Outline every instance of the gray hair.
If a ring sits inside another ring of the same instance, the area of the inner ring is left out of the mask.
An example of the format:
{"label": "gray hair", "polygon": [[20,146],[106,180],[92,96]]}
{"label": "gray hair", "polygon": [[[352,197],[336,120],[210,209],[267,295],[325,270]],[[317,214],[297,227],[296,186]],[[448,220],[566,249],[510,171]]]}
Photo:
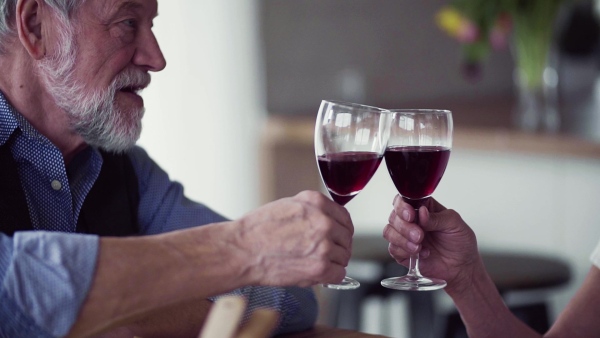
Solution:
{"label": "gray hair", "polygon": [[[14,25],[16,6],[18,0],[0,0],[0,55],[6,52],[6,46],[8,38],[16,36],[16,33]],[[59,17],[61,19],[65,21],[69,19],[74,10],[79,6],[85,2],[85,0],[43,0],[49,7],[53,8],[55,12]]]}

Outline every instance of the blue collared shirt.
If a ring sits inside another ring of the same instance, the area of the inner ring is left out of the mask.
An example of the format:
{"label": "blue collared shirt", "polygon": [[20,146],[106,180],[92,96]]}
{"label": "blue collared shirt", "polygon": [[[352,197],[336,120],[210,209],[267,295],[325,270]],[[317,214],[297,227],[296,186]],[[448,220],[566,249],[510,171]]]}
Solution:
{"label": "blue collared shirt", "polygon": [[[57,337],[66,335],[75,321],[78,313],[89,290],[95,269],[99,242],[97,236],[74,233],[81,208],[102,167],[102,157],[96,149],[89,147],[79,153],[66,168],[61,152],[12,107],[0,91],[0,145],[4,145],[11,135],[15,134],[11,149],[25,194],[32,224],[36,231],[17,232],[12,238],[0,233],[0,337]],[[166,173],[139,147],[134,147],[128,154],[138,178],[140,194],[138,221],[142,235],[155,234],[227,220],[204,205],[189,200],[184,196],[181,184],[171,181]],[[316,301],[311,289],[266,287],[246,287],[233,292],[247,296],[249,310],[266,305],[282,311],[282,319],[278,329],[280,333],[303,329],[312,326],[316,318]]]}

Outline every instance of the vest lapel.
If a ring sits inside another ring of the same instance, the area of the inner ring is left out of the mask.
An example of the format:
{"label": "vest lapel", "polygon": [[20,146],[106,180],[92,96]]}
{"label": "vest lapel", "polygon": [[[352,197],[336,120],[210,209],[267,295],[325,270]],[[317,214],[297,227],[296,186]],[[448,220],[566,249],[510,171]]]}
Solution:
{"label": "vest lapel", "polygon": [[137,216],[137,212],[139,201],[139,194],[137,176],[129,158],[124,154],[116,155],[101,151],[103,162],[100,174],[86,198],[79,216],[77,227],[77,232],[84,233],[91,233],[103,236],[130,236],[139,234]]}
{"label": "vest lapel", "polygon": [[30,218],[25,195],[22,188],[20,178],[17,171],[17,166],[10,149],[11,139],[0,147],[0,231],[11,237],[17,231],[33,230]]}
{"label": "vest lapel", "polygon": [[[137,218],[137,212],[139,201],[139,193],[137,179],[134,169],[127,155],[112,155],[102,151],[103,163],[100,175],[86,198],[79,216],[77,227],[77,232],[107,236],[129,236],[139,234]],[[10,149],[11,139],[0,147],[0,232],[12,237],[16,231],[33,230],[25,195],[21,183],[16,164]]]}

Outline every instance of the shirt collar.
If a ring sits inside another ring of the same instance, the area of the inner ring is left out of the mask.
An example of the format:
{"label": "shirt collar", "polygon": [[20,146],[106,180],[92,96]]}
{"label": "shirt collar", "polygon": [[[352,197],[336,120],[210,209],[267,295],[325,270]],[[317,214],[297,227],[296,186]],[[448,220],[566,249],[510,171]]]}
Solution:
{"label": "shirt collar", "polygon": [[33,127],[26,118],[22,115],[9,103],[4,94],[0,90],[0,146],[7,142],[11,135],[18,129],[26,136],[31,139],[37,140],[43,144],[52,145],[52,143],[43,135]]}

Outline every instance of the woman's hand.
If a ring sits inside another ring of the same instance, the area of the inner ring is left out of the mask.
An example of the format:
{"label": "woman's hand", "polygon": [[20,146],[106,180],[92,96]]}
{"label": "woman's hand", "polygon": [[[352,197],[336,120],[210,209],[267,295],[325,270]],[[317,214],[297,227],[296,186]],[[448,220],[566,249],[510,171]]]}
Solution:
{"label": "woman's hand", "polygon": [[432,198],[428,199],[418,212],[398,195],[393,202],[394,208],[388,220],[388,224],[384,229],[384,237],[390,242],[389,251],[399,264],[408,266],[411,254],[420,253],[419,270],[426,276],[444,279],[448,284],[446,291],[450,292],[454,289],[461,289],[470,283],[470,278],[476,268],[484,269],[478,251],[476,237],[472,230],[454,210],[447,209]]}

